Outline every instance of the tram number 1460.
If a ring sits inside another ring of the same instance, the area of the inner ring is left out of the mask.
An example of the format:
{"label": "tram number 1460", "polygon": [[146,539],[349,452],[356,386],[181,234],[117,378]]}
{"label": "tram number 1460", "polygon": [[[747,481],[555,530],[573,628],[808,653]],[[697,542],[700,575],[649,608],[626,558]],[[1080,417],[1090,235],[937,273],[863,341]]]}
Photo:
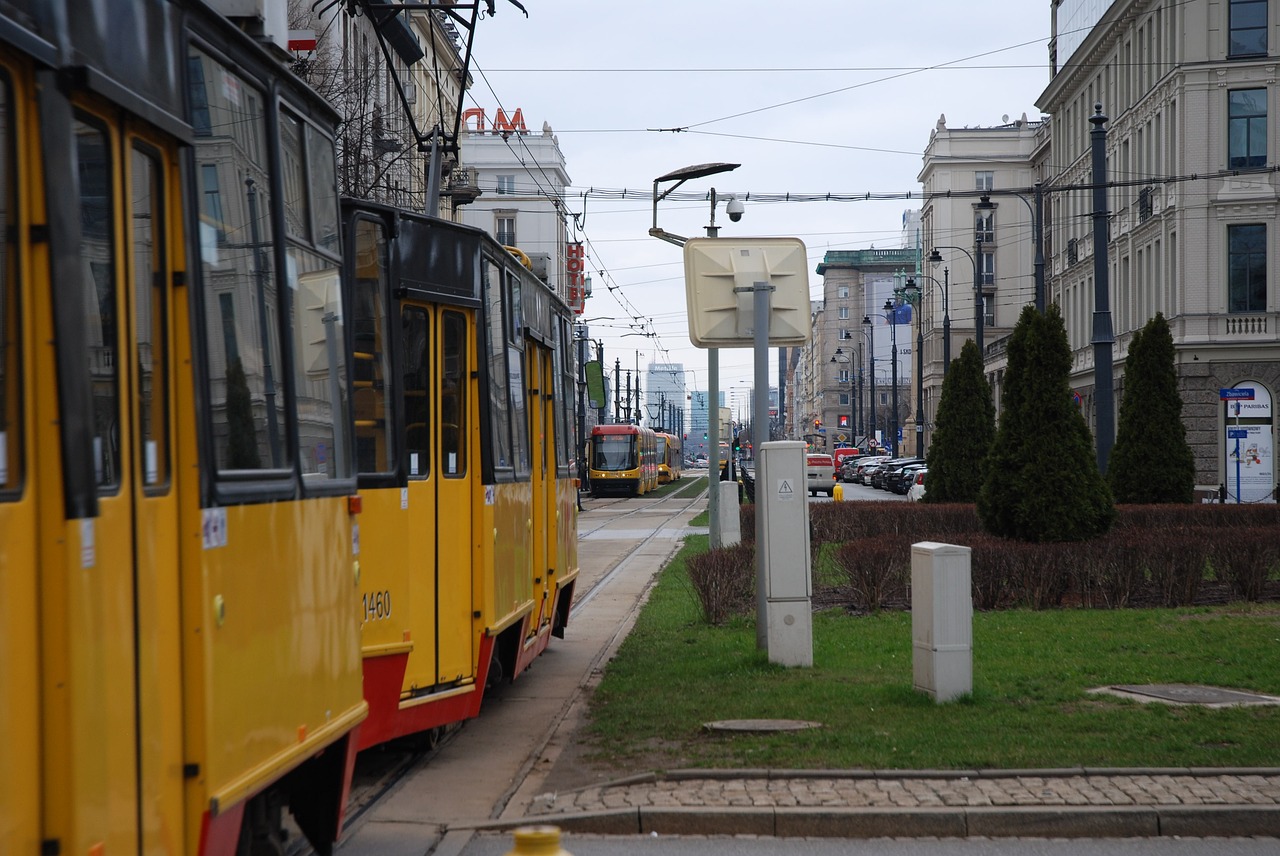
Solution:
{"label": "tram number 1460", "polygon": [[391,616],[391,596],[389,591],[380,591],[372,593],[367,593],[362,596],[362,600],[364,616],[363,620],[367,622],[386,619]]}

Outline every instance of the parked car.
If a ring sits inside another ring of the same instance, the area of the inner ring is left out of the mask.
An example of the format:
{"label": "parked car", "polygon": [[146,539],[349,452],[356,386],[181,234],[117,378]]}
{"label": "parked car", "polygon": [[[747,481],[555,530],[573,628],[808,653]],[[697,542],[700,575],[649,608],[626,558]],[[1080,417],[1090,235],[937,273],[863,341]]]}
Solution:
{"label": "parked car", "polygon": [[922,461],[917,463],[909,464],[890,472],[886,477],[886,487],[895,494],[905,495],[913,482],[916,472],[926,466]]}
{"label": "parked car", "polygon": [[885,463],[872,476],[872,486],[880,489],[891,490],[886,478],[891,474],[910,464],[917,463],[923,463],[922,459],[911,457],[893,459]]}
{"label": "parked car", "polygon": [[806,459],[806,481],[809,495],[813,496],[821,492],[830,496],[834,496],[835,480],[834,461],[830,455],[822,454],[807,454]]}
{"label": "parked car", "polygon": [[889,460],[889,456],[869,456],[860,460],[855,470],[853,481],[860,484],[866,485],[870,485],[870,476],[879,466]]}
{"label": "parked car", "polygon": [[912,483],[907,492],[907,499],[910,501],[919,501],[923,499],[925,492],[926,475],[928,471],[926,466],[916,470]]}

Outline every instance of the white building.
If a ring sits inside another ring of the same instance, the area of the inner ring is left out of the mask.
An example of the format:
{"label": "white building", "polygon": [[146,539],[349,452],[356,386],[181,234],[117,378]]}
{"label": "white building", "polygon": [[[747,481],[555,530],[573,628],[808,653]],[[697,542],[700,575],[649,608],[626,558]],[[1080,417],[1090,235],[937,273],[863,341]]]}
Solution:
{"label": "white building", "polygon": [[481,194],[457,214],[461,222],[484,229],[505,246],[516,247],[529,256],[535,270],[562,298],[569,299],[566,278],[567,235],[563,197],[570,182],[564,157],[549,124],[544,123],[541,133],[530,133],[520,108],[509,114],[499,108],[491,114],[479,108],[464,111],[464,131],[461,138],[462,165]]}

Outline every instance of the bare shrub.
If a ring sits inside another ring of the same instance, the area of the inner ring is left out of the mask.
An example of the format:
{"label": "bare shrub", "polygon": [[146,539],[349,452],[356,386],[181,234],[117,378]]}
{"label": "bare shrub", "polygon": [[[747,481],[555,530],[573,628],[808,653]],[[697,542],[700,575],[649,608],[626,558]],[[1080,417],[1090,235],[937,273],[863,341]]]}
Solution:
{"label": "bare shrub", "polygon": [[1235,594],[1248,601],[1261,601],[1266,583],[1280,558],[1280,531],[1275,526],[1241,528],[1232,532],[1228,539],[1218,536],[1210,558],[1213,564],[1218,579],[1229,584]]}
{"label": "bare shrub", "polygon": [[1141,537],[1131,529],[1119,528],[1106,535],[1089,543],[1074,554],[1077,584],[1084,604],[1092,607],[1123,608],[1129,605],[1145,580],[1145,573],[1141,547]]}
{"label": "bare shrub", "polygon": [[755,544],[741,543],[730,547],[716,549],[689,557],[685,568],[702,609],[704,620],[713,625],[720,625],[731,616],[750,612],[754,604],[755,582]]}
{"label": "bare shrub", "polygon": [[882,536],[861,539],[841,545],[836,552],[836,562],[845,575],[850,604],[855,608],[873,612],[879,611],[890,598],[904,599],[910,577],[910,538]]}
{"label": "bare shrub", "polygon": [[966,541],[971,550],[971,582],[975,607],[982,610],[992,610],[1011,606],[1014,600],[1014,582],[1016,570],[1008,540],[982,533],[969,536]]}

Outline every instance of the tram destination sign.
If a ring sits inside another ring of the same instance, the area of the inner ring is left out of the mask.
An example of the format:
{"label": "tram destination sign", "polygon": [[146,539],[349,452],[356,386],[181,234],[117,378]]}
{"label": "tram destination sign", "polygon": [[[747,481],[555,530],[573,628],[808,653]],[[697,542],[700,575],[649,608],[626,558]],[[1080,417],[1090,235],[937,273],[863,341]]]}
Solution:
{"label": "tram destination sign", "polygon": [[1220,399],[1225,401],[1228,400],[1247,400],[1252,401],[1255,397],[1255,388],[1220,388]]}

